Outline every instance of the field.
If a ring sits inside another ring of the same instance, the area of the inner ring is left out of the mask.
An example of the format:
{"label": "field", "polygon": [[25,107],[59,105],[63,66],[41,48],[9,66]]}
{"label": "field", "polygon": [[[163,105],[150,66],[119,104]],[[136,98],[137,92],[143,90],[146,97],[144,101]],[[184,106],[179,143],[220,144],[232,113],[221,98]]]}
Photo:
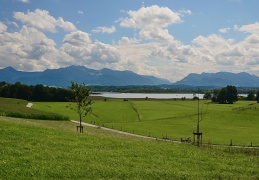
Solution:
{"label": "field", "polygon": [[0,167],[1,171],[0,175],[0,179],[200,179],[257,179],[259,176],[259,153],[257,149],[243,149],[216,147],[198,147],[187,144],[176,143],[172,143],[161,141],[140,139],[105,131],[99,128],[85,127],[85,133],[81,134],[75,132],[75,124],[68,121],[60,121],[32,120],[6,117],[0,116],[0,147]]}
{"label": "field", "polygon": [[39,110],[30,108],[28,108],[25,106],[29,103],[27,101],[18,99],[8,98],[1,98],[0,96],[0,115],[12,117],[18,117],[32,119],[36,119],[55,120],[68,120],[68,116],[63,116],[59,114],[46,111]]}
{"label": "field", "polygon": [[[193,139],[192,133],[196,131],[197,121],[197,113],[198,101],[188,100],[134,100],[124,101],[120,99],[108,99],[107,101],[99,100],[95,100],[92,106],[93,114],[85,117],[83,121],[98,125],[133,133],[160,138],[165,138],[175,140],[180,140],[180,138],[186,138],[190,137]],[[233,145],[250,146],[251,144],[254,146],[259,146],[259,135],[258,131],[259,127],[259,104],[252,101],[239,101],[234,104],[222,105],[224,104],[215,104],[202,100],[200,103],[200,112],[202,120],[200,123],[200,129],[203,133],[203,143],[221,144],[228,145],[232,142]],[[72,103],[40,103],[36,102],[32,108],[52,112],[67,116],[71,119],[78,120],[78,117],[73,108],[76,106]]]}

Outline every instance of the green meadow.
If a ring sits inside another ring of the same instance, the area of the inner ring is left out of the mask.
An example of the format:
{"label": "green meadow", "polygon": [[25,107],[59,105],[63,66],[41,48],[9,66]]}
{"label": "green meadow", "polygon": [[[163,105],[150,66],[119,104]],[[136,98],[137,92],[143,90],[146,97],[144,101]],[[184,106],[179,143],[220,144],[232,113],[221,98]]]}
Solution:
{"label": "green meadow", "polygon": [[68,117],[69,116],[65,116],[52,112],[45,111],[29,108],[28,108],[25,106],[29,103],[25,100],[9,98],[1,98],[0,96],[0,116],[17,117],[30,119],[34,119],[57,120],[69,120]]}
{"label": "green meadow", "polygon": [[258,149],[244,149],[229,147],[199,147],[188,144],[143,139],[124,135],[107,131],[101,128],[85,127],[85,132],[80,134],[75,131],[75,124],[69,121],[60,121],[32,120],[0,116],[0,179],[107,179],[212,179],[257,179],[259,176],[259,153]]}
{"label": "green meadow", "polygon": [[[106,101],[98,99],[99,100],[94,100],[94,104],[92,105],[93,113],[83,119],[83,121],[94,124],[127,132],[149,136],[157,138],[164,138],[174,140],[180,140],[180,138],[186,138],[191,137],[193,140],[193,132],[196,132],[198,108],[198,101],[190,100],[134,100],[124,101],[121,99],[109,99]],[[207,143],[228,145],[232,142],[233,145],[248,146],[252,145],[255,146],[259,146],[259,135],[258,131],[259,127],[259,105],[254,101],[239,101],[233,104],[214,104],[209,101],[201,100],[199,105],[200,109],[200,116],[202,119],[200,123],[200,131],[203,132],[203,143]],[[67,116],[71,119],[78,120],[78,116],[74,109],[76,104],[70,103],[34,102],[33,109],[42,110]]]}
{"label": "green meadow", "polygon": [[[227,146],[203,146],[199,147],[184,143],[174,143],[166,141],[138,138],[112,132],[99,128],[84,126],[84,133],[76,133],[76,124],[69,121],[40,120],[0,116],[0,179],[200,179],[259,179],[259,148],[238,148]],[[196,127],[197,113],[197,101],[163,100],[136,100],[124,101],[117,99],[108,99],[108,101],[96,100],[93,106],[93,113],[84,119],[84,121],[131,132],[158,137],[167,135],[169,139],[191,136]],[[248,143],[243,136],[250,137],[256,143],[258,124],[256,118],[258,114],[257,105],[247,101],[241,101],[232,105],[223,105],[213,104],[201,100],[201,108],[204,113],[201,123],[201,129],[204,133],[204,139],[209,137],[220,143],[224,144],[223,137],[231,138],[236,141]],[[1,112],[14,111],[23,114],[41,113],[46,114],[53,113],[67,116],[71,119],[79,119],[74,111],[75,103],[52,103],[34,102],[33,108],[25,108],[27,101],[12,99],[1,99]]]}

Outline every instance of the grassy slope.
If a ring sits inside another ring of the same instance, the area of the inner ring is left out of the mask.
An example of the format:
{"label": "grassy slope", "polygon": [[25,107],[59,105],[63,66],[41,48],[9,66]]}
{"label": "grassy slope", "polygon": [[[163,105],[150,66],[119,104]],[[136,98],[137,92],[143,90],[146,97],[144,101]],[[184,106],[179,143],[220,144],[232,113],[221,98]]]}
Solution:
{"label": "grassy slope", "polygon": [[194,146],[156,141],[138,139],[112,133],[95,128],[85,127],[85,133],[81,134],[75,132],[75,124],[64,121],[39,121],[4,117],[0,117],[0,171],[0,179],[28,179],[32,178],[37,179],[255,179],[259,177],[259,154],[258,150],[253,150],[202,148],[198,148]]}
{"label": "grassy slope", "polygon": [[28,108],[25,106],[29,103],[25,100],[16,99],[10,98],[4,98],[0,97],[0,112],[10,111],[11,112],[29,113],[42,113],[42,111],[29,108]]}
{"label": "grassy slope", "polygon": [[39,109],[35,109],[26,107],[26,105],[29,103],[25,100],[10,98],[4,98],[0,97],[0,115],[3,115],[11,117],[18,117],[34,119],[43,119],[62,120],[68,120],[68,117],[65,117],[55,113],[55,112],[49,113],[51,112],[41,110]]}
{"label": "grassy slope", "polygon": [[[178,140],[182,138],[192,137],[192,132],[196,132],[197,112],[197,101],[163,100],[161,101],[153,100],[135,100],[124,102],[121,100],[108,100],[107,102],[101,101],[96,101],[93,105],[93,111],[96,116],[92,115],[86,117],[84,121],[101,125],[129,132],[133,132],[138,134],[149,135],[160,138],[166,137],[171,139]],[[236,103],[231,105],[213,104],[201,100],[200,107],[203,113],[203,119],[200,124],[200,130],[204,133],[203,140],[206,143],[211,142],[215,144],[230,144],[231,138],[234,145],[243,145],[247,146],[253,143],[253,145],[259,146],[258,132],[259,126],[259,104],[250,105],[251,101],[239,101]],[[71,119],[78,119],[76,112],[72,109],[73,105],[68,103],[34,103],[33,109],[34,108],[70,116]]]}

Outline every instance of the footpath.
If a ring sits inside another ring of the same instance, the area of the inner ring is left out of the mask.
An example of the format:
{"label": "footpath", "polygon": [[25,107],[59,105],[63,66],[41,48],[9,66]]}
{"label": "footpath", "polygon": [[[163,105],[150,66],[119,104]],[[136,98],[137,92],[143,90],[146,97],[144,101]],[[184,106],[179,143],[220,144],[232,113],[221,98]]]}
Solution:
{"label": "footpath", "polygon": [[26,106],[26,107],[31,108],[33,105],[33,103],[28,103]]}
{"label": "footpath", "polygon": [[[135,137],[143,138],[148,139],[162,141],[177,143],[184,143],[189,144],[191,143],[184,142],[173,140],[168,139],[156,138],[148,136],[141,135],[125,132],[118,130],[108,128],[96,125],[95,125],[88,123],[82,122],[82,125],[88,126],[110,131],[113,132],[118,133]],[[232,146],[224,145],[208,144],[202,144],[206,146],[219,147],[224,147],[235,148],[252,149],[259,149],[259,147],[257,146]],[[73,120],[69,120],[74,123],[78,123],[79,125],[79,121]]]}
{"label": "footpath", "polygon": [[[151,137],[140,135],[135,134],[121,131],[113,129],[108,128],[95,125],[88,123],[82,122],[82,125],[86,125],[86,126],[98,128],[106,130],[113,132],[114,132],[127,135],[137,137],[143,138],[156,140],[158,138]],[[79,123],[79,121],[71,120],[70,121],[75,123]]]}

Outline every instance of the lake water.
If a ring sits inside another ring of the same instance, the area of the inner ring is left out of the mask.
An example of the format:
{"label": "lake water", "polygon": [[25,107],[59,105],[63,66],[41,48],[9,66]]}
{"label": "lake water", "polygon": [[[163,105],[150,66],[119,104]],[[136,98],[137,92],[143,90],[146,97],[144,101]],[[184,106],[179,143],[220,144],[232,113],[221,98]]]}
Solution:
{"label": "lake water", "polygon": [[[110,98],[123,98],[127,99],[134,98],[140,98],[142,99],[148,97],[148,98],[157,99],[180,99],[184,98],[189,99],[193,99],[194,96],[199,96],[200,99],[203,99],[204,94],[199,94],[185,93],[187,94],[181,93],[167,93],[163,94],[157,93],[124,93],[108,92],[104,92],[99,94],[94,94],[94,96],[98,96]],[[239,94],[239,96],[247,97],[247,94]]]}
{"label": "lake water", "polygon": [[[193,98],[195,94],[190,94],[192,93],[187,94],[171,93],[170,94],[168,93],[163,94],[157,93],[118,93],[104,92],[100,94],[96,94],[93,96],[98,96],[110,98],[129,98],[127,99],[134,98],[146,98],[146,97],[154,99],[180,99],[182,98],[191,99]],[[202,99],[204,94],[199,94],[199,98]],[[197,93],[196,96],[198,96]]]}

